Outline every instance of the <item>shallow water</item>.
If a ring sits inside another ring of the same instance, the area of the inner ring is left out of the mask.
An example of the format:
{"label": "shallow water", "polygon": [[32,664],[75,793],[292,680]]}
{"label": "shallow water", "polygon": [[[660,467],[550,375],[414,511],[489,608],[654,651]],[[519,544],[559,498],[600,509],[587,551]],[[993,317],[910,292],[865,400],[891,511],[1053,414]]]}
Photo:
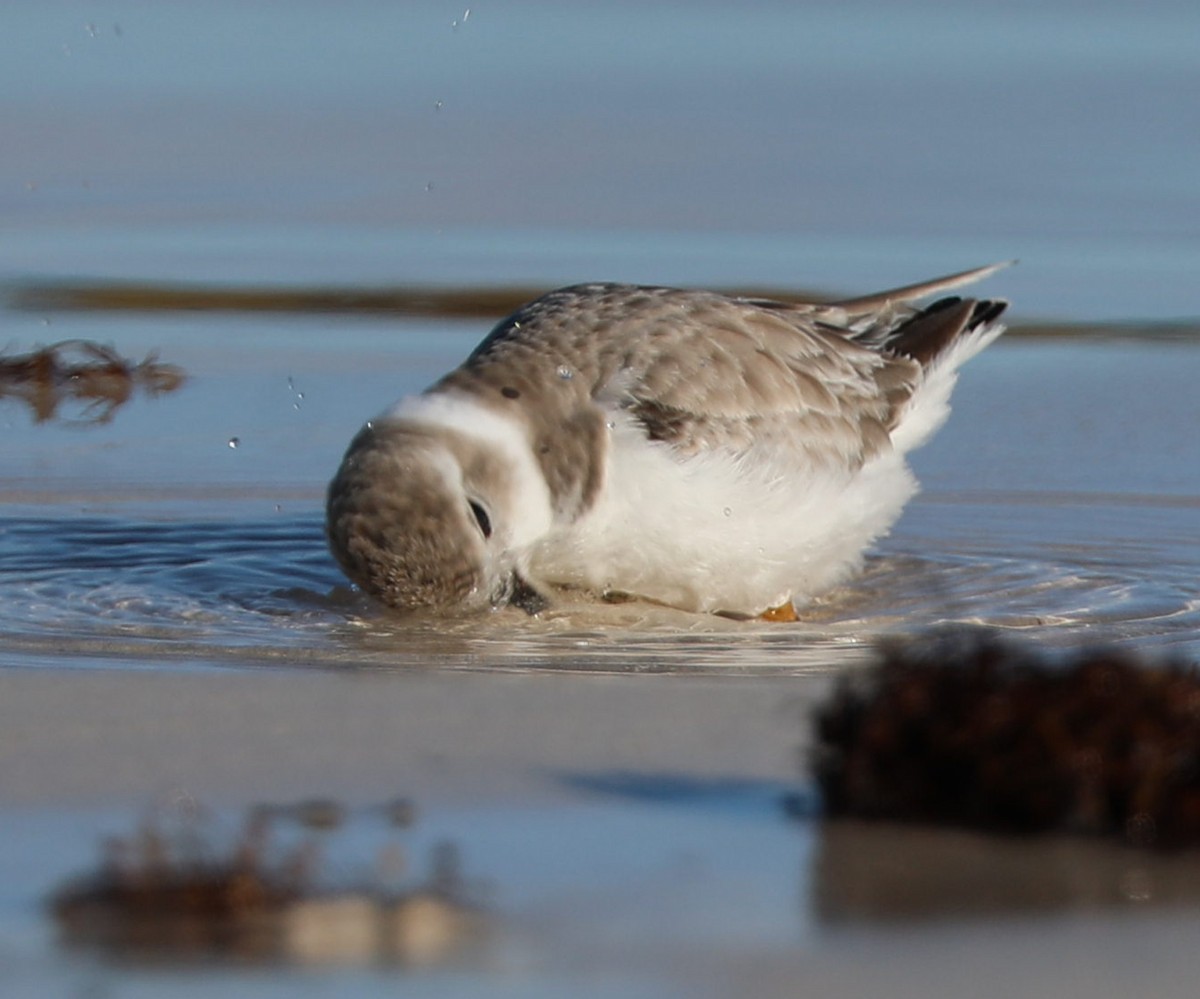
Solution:
{"label": "shallow water", "polygon": [[0,172],[0,281],[12,276],[363,284],[401,280],[450,284],[611,279],[661,283],[794,285],[855,292],[1014,256],[1024,263],[997,287],[1031,316],[1090,319],[1195,317],[1200,253],[1196,91],[1200,78],[1192,40],[1200,34],[1200,13],[1186,0],[977,4],[967,12],[934,0],[903,5],[757,2],[733,8],[675,2],[561,5],[539,0],[472,6],[437,1],[417,9],[365,2],[334,6],[308,0],[277,9],[231,2],[164,7],[135,0],[53,0],[9,9],[0,43],[0,107],[8,140]]}
{"label": "shallow water", "polygon": [[[0,348],[11,355],[72,337],[109,344],[135,363],[151,353],[187,374],[175,391],[138,392],[110,410],[67,392],[51,419],[0,393],[0,681],[32,668],[57,683],[29,701],[46,715],[16,719],[2,770],[16,802],[46,774],[62,801],[6,812],[0,839],[0,956],[10,994],[373,994],[397,980],[379,969],[147,969],[61,956],[38,904],[59,876],[88,864],[98,834],[129,829],[137,804],[163,790],[141,774],[181,744],[217,799],[245,798],[238,771],[151,696],[142,714],[96,713],[70,683],[200,677],[234,756],[251,745],[295,786],[309,729],[372,747],[364,733],[326,728],[325,704],[350,688],[323,688],[290,719],[257,706],[240,729],[229,675],[385,682],[400,725],[415,677],[459,680],[406,763],[466,751],[429,798],[431,830],[460,840],[468,867],[493,880],[504,940],[493,965],[426,972],[403,981],[436,995],[615,995],[794,994],[798,980],[827,995],[1194,994],[1195,895],[1148,907],[1128,884],[1190,885],[1192,863],[1148,874],[1124,855],[1080,853],[1078,845],[988,844],[983,861],[951,834],[817,829],[781,818],[777,797],[799,777],[797,712],[881,636],[950,621],[992,624],[1057,647],[1111,641],[1155,655],[1200,656],[1200,300],[1198,7],[1193,3],[841,4],[548,4],[425,4],[171,5],[53,1],[9,7],[0,37]],[[511,610],[464,622],[400,620],[349,589],[322,543],[324,485],[361,421],[460,362],[490,323],[393,313],[80,310],[29,297],[29,289],[122,283],[215,290],[545,287],[590,279],[855,293],[1016,256],[983,290],[1013,300],[1013,322],[1056,324],[1055,337],[1003,339],[963,371],[949,424],[913,461],[924,489],[854,581],[807,608],[797,625],[739,623],[635,605],[564,605],[534,620]],[[899,869],[947,868],[950,856],[1003,875],[965,898],[953,881],[896,884]],[[692,726],[724,733],[694,774],[653,741]],[[543,772],[559,731],[588,730],[578,772]],[[779,682],[785,732],[775,745],[746,705]],[[646,697],[658,681],[689,707],[712,678],[719,688],[694,719]],[[395,759],[353,760],[341,781],[388,782]],[[516,706],[552,692],[564,717],[544,729]],[[484,802],[460,799],[495,777],[492,756],[521,777]],[[625,710],[641,727],[610,740],[594,713]],[[488,760],[454,741],[488,716]],[[959,924],[980,897],[1009,900]],[[494,702],[499,680],[533,684]],[[859,858],[885,860],[864,883]]]}

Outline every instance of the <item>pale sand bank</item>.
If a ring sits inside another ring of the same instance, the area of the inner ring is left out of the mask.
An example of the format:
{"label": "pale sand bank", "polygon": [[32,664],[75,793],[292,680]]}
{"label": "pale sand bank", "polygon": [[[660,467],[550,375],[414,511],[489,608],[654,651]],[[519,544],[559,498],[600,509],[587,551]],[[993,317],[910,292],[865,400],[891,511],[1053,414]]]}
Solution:
{"label": "pale sand bank", "polygon": [[615,771],[789,781],[798,777],[798,751],[807,728],[807,698],[825,689],[823,680],[662,676],[556,676],[476,672],[339,674],[323,672],[151,672],[114,670],[0,669],[0,805],[144,805],[152,795],[179,788],[206,800],[227,803],[320,794],[353,799],[399,794],[440,798],[538,796],[563,793],[555,773],[603,773]]}

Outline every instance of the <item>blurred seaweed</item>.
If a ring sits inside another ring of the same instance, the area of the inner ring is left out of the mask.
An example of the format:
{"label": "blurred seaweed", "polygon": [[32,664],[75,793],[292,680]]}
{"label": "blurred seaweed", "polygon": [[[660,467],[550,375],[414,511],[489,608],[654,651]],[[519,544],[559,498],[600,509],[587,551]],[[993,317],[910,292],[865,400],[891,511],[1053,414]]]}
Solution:
{"label": "blurred seaweed", "polygon": [[[213,959],[255,963],[381,963],[409,966],[440,964],[464,956],[483,930],[483,908],[476,899],[480,893],[463,879],[457,847],[446,841],[435,846],[427,875],[405,879],[408,867],[401,844],[390,840],[382,847],[372,872],[354,884],[339,883],[323,869],[322,852],[330,837],[347,821],[347,811],[337,802],[316,800],[292,806],[256,806],[247,811],[239,831],[223,843],[212,830],[211,816],[189,799],[185,809],[161,809],[148,816],[130,836],[104,840],[99,867],[62,885],[47,901],[64,943],[120,959],[154,963]],[[414,817],[411,804],[403,801],[378,810],[393,831],[408,827]]]}
{"label": "blurred seaweed", "polygon": [[1010,834],[1063,832],[1114,837],[1132,847],[1169,849],[1200,846],[1200,667],[1183,661],[1149,662],[1124,650],[1102,647],[1059,656],[983,629],[954,629],[927,636],[884,643],[874,664],[843,677],[828,700],[817,710],[811,764],[829,816],[949,825]]}
{"label": "blurred seaweed", "polygon": [[[21,353],[0,353],[0,399],[14,399],[28,406],[37,424],[56,421],[81,425],[107,424],[137,392],[153,397],[174,392],[184,384],[187,377],[180,367],[160,362],[154,353],[136,363],[122,356],[111,346],[84,339],[69,339]],[[61,413],[69,405],[79,406],[77,415],[65,416]]]}

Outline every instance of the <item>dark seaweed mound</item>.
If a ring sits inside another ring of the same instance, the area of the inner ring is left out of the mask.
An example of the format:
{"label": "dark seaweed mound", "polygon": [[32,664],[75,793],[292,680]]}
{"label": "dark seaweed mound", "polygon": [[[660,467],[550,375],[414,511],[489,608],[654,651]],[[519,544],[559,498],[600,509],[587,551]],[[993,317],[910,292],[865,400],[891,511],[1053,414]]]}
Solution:
{"label": "dark seaweed mound", "polygon": [[946,824],[1007,833],[1075,832],[1118,836],[1134,846],[1173,848],[1200,844],[1200,669],[1183,663],[1146,664],[1121,651],[1105,648],[1057,658],[986,632],[951,633],[885,645],[873,667],[844,678],[815,716],[816,741],[811,763],[829,815]]}

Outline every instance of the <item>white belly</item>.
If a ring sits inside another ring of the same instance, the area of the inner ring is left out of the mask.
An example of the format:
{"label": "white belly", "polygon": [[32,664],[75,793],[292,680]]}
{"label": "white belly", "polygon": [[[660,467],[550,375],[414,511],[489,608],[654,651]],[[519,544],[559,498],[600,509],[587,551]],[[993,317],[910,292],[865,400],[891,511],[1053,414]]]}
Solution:
{"label": "white belly", "polygon": [[596,506],[577,523],[555,529],[529,550],[526,565],[533,578],[554,584],[630,593],[687,609],[755,614],[793,599],[800,604],[841,581],[859,567],[865,546],[888,530],[917,486],[902,457],[890,451],[856,472],[805,467],[762,466],[712,453],[679,460],[666,445],[648,442],[638,427],[619,420],[613,428],[604,491]]}

